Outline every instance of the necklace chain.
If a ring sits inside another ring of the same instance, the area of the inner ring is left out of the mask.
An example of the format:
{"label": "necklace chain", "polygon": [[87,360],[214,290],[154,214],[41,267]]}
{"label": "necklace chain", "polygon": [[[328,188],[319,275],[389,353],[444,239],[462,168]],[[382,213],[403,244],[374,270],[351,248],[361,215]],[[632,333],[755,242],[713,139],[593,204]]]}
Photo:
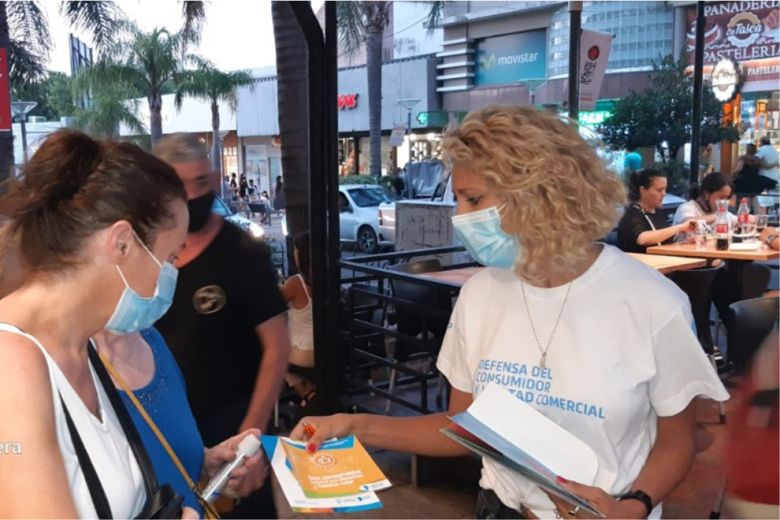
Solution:
{"label": "necklace chain", "polygon": [[573,285],[573,281],[569,283],[567,291],[551,333],[546,346],[543,349],[532,319],[523,280],[521,278],[521,288],[527,315],[537,347],[541,354],[539,366],[542,368],[546,368],[546,360],[547,354],[558,327],[561,318],[565,308]]}

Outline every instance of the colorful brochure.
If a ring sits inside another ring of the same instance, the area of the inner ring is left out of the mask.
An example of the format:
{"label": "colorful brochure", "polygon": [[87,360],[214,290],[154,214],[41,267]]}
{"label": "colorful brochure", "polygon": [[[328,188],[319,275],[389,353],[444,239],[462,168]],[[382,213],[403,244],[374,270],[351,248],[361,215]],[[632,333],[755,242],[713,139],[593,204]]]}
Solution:
{"label": "colorful brochure", "polygon": [[[370,490],[343,496],[323,498],[316,498],[308,497],[293,473],[291,464],[288,459],[282,437],[262,435],[261,439],[264,450],[284,494],[293,511],[299,513],[307,513],[322,514],[358,512],[381,508],[382,503],[374,492]],[[285,439],[291,442],[296,442],[289,439]],[[327,443],[322,447],[326,447]]]}
{"label": "colorful brochure", "polygon": [[567,501],[596,516],[605,517],[589,503],[555,482],[557,476],[588,485],[593,485],[598,467],[598,462],[595,453],[589,446],[548,418],[498,385],[491,382],[466,411],[451,418],[452,423],[440,430],[445,435],[479,455],[493,460],[513,470],[532,481],[546,491]]}
{"label": "colorful brochure", "polygon": [[353,435],[343,438],[325,442],[315,454],[307,453],[305,443],[286,438],[281,439],[294,475],[308,498],[327,498],[351,495],[367,491],[375,491],[388,488],[391,484],[360,443]]}

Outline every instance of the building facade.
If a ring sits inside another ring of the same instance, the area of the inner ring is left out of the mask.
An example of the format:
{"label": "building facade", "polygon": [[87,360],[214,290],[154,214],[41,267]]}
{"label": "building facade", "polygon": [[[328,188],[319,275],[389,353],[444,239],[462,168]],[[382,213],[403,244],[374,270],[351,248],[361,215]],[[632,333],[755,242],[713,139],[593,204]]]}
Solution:
{"label": "building facade", "polygon": [[[489,103],[534,104],[560,108],[566,97],[565,91],[568,75],[569,31],[569,3],[559,1],[487,2],[453,2],[445,7],[443,51],[438,54],[441,61],[438,67],[438,91],[442,94],[444,111],[465,112]],[[612,100],[623,97],[633,90],[640,91],[648,85],[648,72],[652,70],[653,61],[674,51],[675,30],[681,32],[685,30],[684,20],[675,16],[675,7],[669,2],[600,1],[583,3],[582,28],[613,35],[612,48],[599,97],[601,101],[594,110],[581,112],[581,123],[592,126],[599,123],[608,116]]]}
{"label": "building facade", "polygon": [[[441,132],[446,123],[441,111],[440,98],[436,91],[436,59],[433,54],[384,62],[382,69],[382,171],[389,174],[396,168],[404,166],[409,159],[410,149],[414,161],[438,157]],[[267,70],[258,76],[258,82],[253,89],[247,87],[239,89],[237,125],[239,165],[247,169],[254,163],[253,156],[263,158],[267,165],[267,177],[273,180],[281,171],[279,141],[277,80],[275,74]],[[361,65],[339,69],[338,76],[339,139],[340,171],[342,175],[368,173],[369,167],[370,147],[366,67]],[[399,146],[390,145],[390,135],[395,127],[405,132],[411,113],[411,135]],[[410,110],[404,107],[413,105]]]}

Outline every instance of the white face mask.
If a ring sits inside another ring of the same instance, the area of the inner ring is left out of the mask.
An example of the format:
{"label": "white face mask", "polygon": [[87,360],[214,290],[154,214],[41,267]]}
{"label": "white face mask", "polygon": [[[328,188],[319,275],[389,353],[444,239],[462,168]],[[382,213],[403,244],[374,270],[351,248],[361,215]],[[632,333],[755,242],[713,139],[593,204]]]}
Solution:
{"label": "white face mask", "polygon": [[500,208],[493,207],[452,217],[452,221],[455,231],[467,250],[476,261],[485,266],[509,269],[513,267],[521,251],[518,239],[505,233],[501,227],[500,211],[504,206]]}

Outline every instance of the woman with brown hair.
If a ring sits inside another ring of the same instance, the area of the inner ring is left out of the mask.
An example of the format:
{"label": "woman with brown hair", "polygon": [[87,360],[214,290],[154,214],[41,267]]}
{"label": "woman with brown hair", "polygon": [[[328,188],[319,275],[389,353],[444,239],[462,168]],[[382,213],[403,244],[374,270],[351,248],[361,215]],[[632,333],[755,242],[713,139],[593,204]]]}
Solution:
{"label": "woman with brown hair", "polygon": [[176,271],[171,264],[183,245],[188,223],[186,195],[173,168],[129,143],[101,143],[77,131],[63,130],[52,134],[25,166],[21,177],[14,179],[0,200],[0,213],[7,218],[4,241],[14,240],[23,276],[19,285],[0,301],[0,426],[0,439],[14,441],[21,449],[17,456],[0,458],[0,517],[96,517],[96,508],[79,455],[74,428],[102,485],[106,503],[114,517],[129,518],[139,513],[147,500],[139,465],[113,407],[88,360],[88,339],[103,329],[127,332],[152,324],[166,308],[167,293],[176,283]]}
{"label": "woman with brown hair", "polygon": [[[489,382],[498,383],[587,444],[595,451],[599,466],[593,483],[560,482],[611,518],[659,517],[661,503],[684,477],[693,459],[695,439],[695,398],[700,395],[722,400],[729,398],[692,332],[692,317],[687,297],[663,276],[612,247],[598,242],[616,223],[618,208],[625,203],[624,187],[580,137],[575,126],[531,107],[491,106],[470,113],[458,128],[448,130],[442,146],[452,165],[453,190],[457,197],[457,216],[452,219],[457,234],[475,259],[488,267],[463,285],[436,365],[452,386],[448,412],[408,418],[355,414],[305,418],[317,431],[309,441],[309,451],[315,451],[324,439],[352,433],[369,445],[431,456],[456,456],[467,451],[437,431],[449,423],[447,417],[464,411]],[[484,459],[477,516],[483,518],[584,517],[585,513],[546,493],[528,479],[491,460]],[[515,386],[521,378],[504,376],[537,371],[548,374],[543,389],[531,394]],[[305,438],[302,423],[293,430],[292,437]],[[579,405],[560,407],[560,402]],[[598,412],[579,413],[580,408]]]}

